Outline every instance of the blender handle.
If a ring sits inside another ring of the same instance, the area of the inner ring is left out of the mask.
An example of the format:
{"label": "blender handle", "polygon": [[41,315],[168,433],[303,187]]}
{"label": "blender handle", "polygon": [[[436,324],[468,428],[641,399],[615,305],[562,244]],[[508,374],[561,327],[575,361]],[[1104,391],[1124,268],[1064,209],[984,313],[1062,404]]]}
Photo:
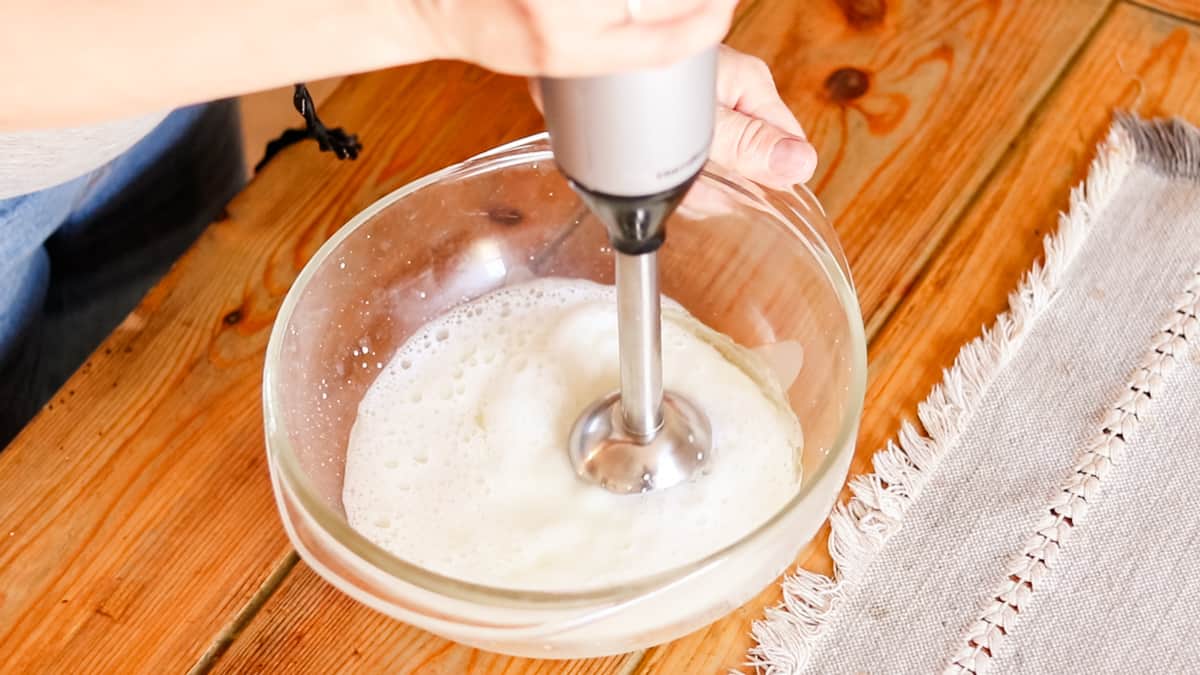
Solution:
{"label": "blender handle", "polygon": [[690,180],[707,161],[715,123],[717,49],[716,45],[669,66],[598,76],[574,78],[543,78],[539,80],[545,117],[556,162],[565,175],[587,191],[613,197],[644,197],[668,191]]}

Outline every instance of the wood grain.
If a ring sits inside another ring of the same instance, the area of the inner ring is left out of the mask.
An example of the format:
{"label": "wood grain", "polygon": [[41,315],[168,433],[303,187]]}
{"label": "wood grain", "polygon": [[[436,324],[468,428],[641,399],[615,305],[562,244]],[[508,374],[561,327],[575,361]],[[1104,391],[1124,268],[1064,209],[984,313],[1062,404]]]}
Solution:
{"label": "wood grain", "polygon": [[[1200,70],[1200,29],[1132,6],[1120,4],[980,197],[945,250],[876,341],[872,354],[874,371],[860,438],[863,447],[881,447],[941,376],[941,368],[949,365],[957,349],[1007,306],[1007,294],[1042,251],[1042,238],[1057,229],[1057,214],[1067,206],[1070,189],[1084,179],[1098,143],[1106,136],[1115,110],[1131,110],[1145,117],[1178,116],[1200,123],[1200,82],[1193,75]],[[940,310],[946,305],[957,309],[953,313]],[[865,460],[857,468],[867,469]]]}
{"label": "wood grain", "polygon": [[[288,149],[228,208],[229,218],[213,226],[0,458],[0,638],[6,666],[17,672],[142,670],[177,671],[192,666],[235,618],[290,551],[275,513],[263,451],[260,393],[263,354],[274,313],[302,264],[333,231],[377,197],[420,175],[536,129],[540,120],[529,102],[524,83],[455,64],[434,64],[348,79],[324,112],[360,133],[367,149],[358,163],[334,163],[306,144]],[[396,92],[407,92],[401,109]]]}
{"label": "wood grain", "polygon": [[627,657],[623,655],[609,658],[578,661],[521,660],[489,653],[437,638],[417,628],[403,624],[366,608],[326,583],[301,562],[256,618],[250,628],[218,663],[215,673],[313,673],[354,672],[435,675],[522,673],[569,673],[575,675],[594,675],[619,672]]}
{"label": "wood grain", "polygon": [[1055,0],[1051,2],[996,2],[989,0],[933,0],[921,3],[880,0],[828,0],[817,2],[765,0],[754,6],[729,43],[763,57],[775,72],[780,91],[815,141],[822,160],[812,184],[838,229],[853,270],[869,332],[873,332],[894,307],[1032,111],[1100,19],[1108,0]]}
{"label": "wood grain", "polygon": [[[1118,7],[1004,161],[931,266],[876,338],[870,351],[871,378],[853,473],[869,472],[871,455],[893,437],[902,419],[914,417],[913,412],[963,345],[1007,307],[1007,295],[1042,252],[1042,238],[1057,228],[1057,213],[1067,205],[1070,188],[1083,179],[1098,142],[1106,135],[1114,109],[1133,109],[1145,116],[1179,115],[1200,122],[1200,82],[1190,75],[1200,69],[1200,31],[1160,15],[1123,5]],[[718,672],[741,665],[750,642],[750,622],[761,617],[761,611],[735,614],[691,636],[651,652],[641,664],[640,672]],[[832,566],[822,541],[803,562],[803,567],[827,574]],[[780,592],[773,587],[753,604],[776,602]]]}

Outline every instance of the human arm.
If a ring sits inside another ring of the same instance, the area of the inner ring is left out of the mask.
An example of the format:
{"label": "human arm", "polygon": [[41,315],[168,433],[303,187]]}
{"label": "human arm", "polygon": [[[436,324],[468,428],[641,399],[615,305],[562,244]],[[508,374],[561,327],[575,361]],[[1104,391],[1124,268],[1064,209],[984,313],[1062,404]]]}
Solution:
{"label": "human arm", "polygon": [[729,26],[734,0],[642,0],[639,21],[629,22],[625,0],[169,0],[157,3],[144,0],[16,0],[5,7],[0,36],[0,132],[82,124],[152,112],[292,83],[439,58],[466,60],[500,72],[524,75],[581,75],[667,63],[719,40]]}

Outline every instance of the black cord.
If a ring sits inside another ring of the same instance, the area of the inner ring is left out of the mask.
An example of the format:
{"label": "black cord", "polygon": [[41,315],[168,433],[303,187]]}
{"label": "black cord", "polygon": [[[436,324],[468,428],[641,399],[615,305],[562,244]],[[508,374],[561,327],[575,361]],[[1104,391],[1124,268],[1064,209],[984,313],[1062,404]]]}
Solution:
{"label": "black cord", "polygon": [[330,151],[339,159],[356,159],[363,147],[356,134],[349,134],[339,127],[330,129],[318,118],[312,97],[304,83],[294,85],[293,105],[303,118],[305,123],[305,128],[289,128],[278,137],[267,144],[263,158],[254,167],[255,172],[259,171],[277,154],[285,148],[307,139],[315,139],[321,152]]}

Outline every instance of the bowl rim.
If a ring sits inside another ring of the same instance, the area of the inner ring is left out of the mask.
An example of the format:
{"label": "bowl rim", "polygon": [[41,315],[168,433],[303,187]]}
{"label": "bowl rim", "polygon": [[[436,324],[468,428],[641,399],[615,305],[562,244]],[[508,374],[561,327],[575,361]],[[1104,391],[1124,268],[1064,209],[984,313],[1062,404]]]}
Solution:
{"label": "bowl rim", "polygon": [[[721,563],[734,552],[764,537],[786,516],[803,504],[814,485],[837,465],[844,453],[852,453],[866,390],[866,338],[859,305],[844,253],[838,248],[829,248],[828,233],[815,232],[807,241],[824,246],[832,266],[818,259],[833,282],[834,290],[848,316],[851,364],[846,411],[839,423],[835,439],[817,469],[802,477],[799,490],[771,516],[739,538],[701,558],[663,571],[609,585],[589,587],[583,590],[539,590],[486,585],[438,573],[390,553],[355,530],[318,495],[295,456],[284,421],[284,411],[275,394],[283,366],[282,351],[286,329],[303,294],[316,273],[337,248],[359,228],[390,205],[419,190],[449,177],[462,177],[511,165],[553,160],[547,132],[541,132],[506,143],[426,175],[388,193],[358,213],[321,245],[292,282],[274,321],[265,356],[263,376],[263,405],[266,451],[272,474],[278,469],[285,486],[272,481],[280,517],[285,520],[279,490],[287,489],[310,519],[340,547],[385,574],[429,592],[455,600],[504,608],[562,609],[633,600],[656,592]],[[713,174],[711,161],[701,174],[761,202],[763,197],[745,189],[748,185],[770,197],[773,207],[785,206],[793,216],[811,227],[795,203],[801,201],[825,217],[822,207],[805,185],[797,185],[791,193],[766,188],[739,176]],[[801,239],[793,218],[784,218],[779,222]]]}

